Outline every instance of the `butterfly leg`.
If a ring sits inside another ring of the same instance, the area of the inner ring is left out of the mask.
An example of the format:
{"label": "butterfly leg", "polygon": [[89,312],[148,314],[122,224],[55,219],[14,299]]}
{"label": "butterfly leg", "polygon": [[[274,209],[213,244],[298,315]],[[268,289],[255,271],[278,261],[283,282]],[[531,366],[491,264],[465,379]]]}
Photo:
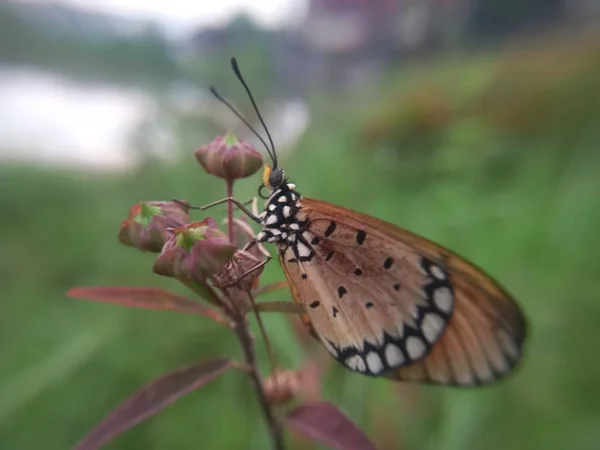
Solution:
{"label": "butterfly leg", "polygon": [[221,288],[229,287],[236,284],[242,279],[248,275],[261,268],[265,266],[271,259],[273,258],[269,255],[266,259],[259,263],[245,272],[240,276],[236,279],[220,286]]}
{"label": "butterfly leg", "polygon": [[220,205],[226,203],[232,203],[236,206],[245,214],[252,220],[260,224],[260,218],[246,207],[244,204],[232,197],[227,197],[220,200],[210,203],[206,205],[195,207],[191,207],[191,209],[206,210],[212,207]]}

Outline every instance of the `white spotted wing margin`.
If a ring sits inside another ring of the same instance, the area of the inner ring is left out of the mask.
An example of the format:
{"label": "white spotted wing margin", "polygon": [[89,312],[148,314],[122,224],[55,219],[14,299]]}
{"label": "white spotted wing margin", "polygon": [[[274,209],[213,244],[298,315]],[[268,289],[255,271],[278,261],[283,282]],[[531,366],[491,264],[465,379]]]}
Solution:
{"label": "white spotted wing margin", "polygon": [[[321,201],[303,198],[297,204],[297,220],[304,224],[295,241],[278,243],[280,260],[296,302],[303,304],[307,311],[304,321],[332,355],[348,369],[372,376],[383,376],[400,380],[459,386],[472,386],[489,384],[508,375],[521,359],[526,330],[525,318],[510,295],[489,276],[473,264],[444,248],[408,231],[372,217]],[[303,257],[299,260],[297,243],[302,244],[300,248]]]}

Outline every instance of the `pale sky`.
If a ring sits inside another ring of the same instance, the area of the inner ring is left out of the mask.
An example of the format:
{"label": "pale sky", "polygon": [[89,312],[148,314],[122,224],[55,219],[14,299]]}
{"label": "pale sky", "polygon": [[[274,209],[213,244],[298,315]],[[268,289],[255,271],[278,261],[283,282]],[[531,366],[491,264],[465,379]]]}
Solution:
{"label": "pale sky", "polygon": [[88,9],[115,14],[131,18],[144,19],[151,19],[178,25],[185,28],[201,25],[207,25],[223,23],[236,14],[242,12],[247,12],[259,23],[264,26],[273,27],[302,15],[307,7],[307,0],[40,0],[72,4]]}

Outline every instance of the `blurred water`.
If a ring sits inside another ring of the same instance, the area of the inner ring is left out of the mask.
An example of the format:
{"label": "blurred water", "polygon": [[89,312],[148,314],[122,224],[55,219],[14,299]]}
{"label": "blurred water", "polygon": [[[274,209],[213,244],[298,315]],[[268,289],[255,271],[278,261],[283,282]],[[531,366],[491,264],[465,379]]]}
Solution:
{"label": "blurred water", "polygon": [[65,165],[81,165],[111,168],[127,166],[127,134],[153,103],[151,96],[140,90],[103,84],[79,84],[56,74],[23,68],[16,69],[4,67],[0,69],[0,142],[0,161],[13,160],[32,160],[38,162]]}
{"label": "blurred water", "polygon": [[[54,73],[24,68],[0,67],[0,161],[32,161],[44,164],[114,170],[128,168],[133,162],[131,133],[157,106],[156,99],[150,91],[137,88],[98,83],[94,84],[78,82]],[[267,114],[268,125],[281,148],[290,148],[304,132],[309,122],[309,113],[305,103],[297,98],[278,102],[274,110],[277,114]],[[191,89],[188,85],[183,94],[180,86],[172,91],[168,102],[180,110],[194,109],[201,114],[214,114],[214,106],[207,107],[206,96],[200,89]],[[223,108],[222,113],[230,119],[238,120]],[[219,123],[221,114],[211,117]]]}

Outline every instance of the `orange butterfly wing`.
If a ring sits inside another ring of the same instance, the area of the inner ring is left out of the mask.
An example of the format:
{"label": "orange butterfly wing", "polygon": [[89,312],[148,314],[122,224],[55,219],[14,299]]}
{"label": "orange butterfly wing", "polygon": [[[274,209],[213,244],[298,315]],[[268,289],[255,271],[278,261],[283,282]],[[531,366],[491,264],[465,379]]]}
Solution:
{"label": "orange butterfly wing", "polygon": [[[376,218],[318,200],[302,198],[299,216],[309,220],[305,235],[312,238],[308,251],[315,251],[315,258],[298,262],[285,243],[279,245],[280,261],[296,302],[304,305],[308,313],[301,318],[313,335],[321,340],[328,350],[350,369],[373,375],[383,375],[393,379],[465,386],[490,383],[508,374],[520,359],[526,332],[526,322],[516,303],[504,289],[481,269],[452,252],[424,238]],[[398,318],[404,323],[404,331],[398,330],[394,342],[403,344],[401,358],[382,349],[377,356],[368,349],[387,344],[377,336],[379,323],[388,339]],[[447,292],[445,281],[451,289],[451,310],[446,313],[449,304],[437,303],[425,294],[433,282],[437,282],[434,293]],[[387,269],[393,269],[402,286],[397,292],[389,288]],[[354,346],[367,345],[360,358],[355,358]],[[362,277],[359,282],[347,270],[355,270],[359,265]],[[347,296],[338,295],[339,283],[345,283]],[[371,337],[372,346],[368,340],[363,344],[357,343],[362,336]],[[349,316],[344,320],[336,321],[336,312]],[[337,225],[337,232],[329,232],[332,223]],[[349,354],[341,344],[347,345],[353,351]],[[324,306],[334,311],[327,316]],[[395,266],[386,267],[391,260]]]}

